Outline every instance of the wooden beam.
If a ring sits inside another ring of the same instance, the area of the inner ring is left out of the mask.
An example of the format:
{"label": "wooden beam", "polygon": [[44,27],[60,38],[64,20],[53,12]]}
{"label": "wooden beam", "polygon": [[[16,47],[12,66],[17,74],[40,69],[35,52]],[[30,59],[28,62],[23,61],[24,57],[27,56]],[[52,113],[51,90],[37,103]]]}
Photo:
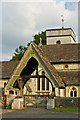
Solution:
{"label": "wooden beam", "polygon": [[21,77],[25,79],[28,78],[46,78],[46,76],[44,75],[24,75]]}

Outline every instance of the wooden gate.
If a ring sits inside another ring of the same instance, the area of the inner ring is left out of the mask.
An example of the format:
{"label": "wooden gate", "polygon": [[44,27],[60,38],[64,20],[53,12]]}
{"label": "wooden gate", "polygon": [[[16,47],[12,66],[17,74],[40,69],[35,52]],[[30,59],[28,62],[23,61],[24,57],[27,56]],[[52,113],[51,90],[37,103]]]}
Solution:
{"label": "wooden gate", "polygon": [[49,95],[26,95],[22,96],[24,97],[24,107],[38,107],[36,108],[40,107],[44,107],[45,108],[47,104],[47,101],[49,97]]}

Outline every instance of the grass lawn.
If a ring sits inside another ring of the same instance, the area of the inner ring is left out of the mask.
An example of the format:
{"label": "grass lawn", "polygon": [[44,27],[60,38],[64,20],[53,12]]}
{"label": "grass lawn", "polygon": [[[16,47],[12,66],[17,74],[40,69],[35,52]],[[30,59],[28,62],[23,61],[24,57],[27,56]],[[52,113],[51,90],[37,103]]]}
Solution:
{"label": "grass lawn", "polygon": [[48,110],[56,112],[80,112],[80,108],[56,108],[52,109],[48,109]]}

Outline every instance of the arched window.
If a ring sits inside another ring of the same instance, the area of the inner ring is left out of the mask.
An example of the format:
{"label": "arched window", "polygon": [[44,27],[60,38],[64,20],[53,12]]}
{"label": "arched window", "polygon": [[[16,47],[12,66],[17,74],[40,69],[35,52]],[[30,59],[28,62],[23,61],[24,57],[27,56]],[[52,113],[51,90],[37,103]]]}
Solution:
{"label": "arched window", "polygon": [[45,72],[44,71],[40,71],[40,74],[43,76],[40,78],[41,77],[37,78],[37,90],[39,91],[43,91],[41,90],[45,91],[49,91],[49,81],[45,76]]}
{"label": "arched window", "polygon": [[73,97],[73,91],[71,91],[70,94],[71,97]]}
{"label": "arched window", "polygon": [[75,87],[73,87],[70,92],[70,96],[73,97],[77,97],[77,91]]}
{"label": "arched window", "polygon": [[40,78],[38,78],[38,90],[40,90]]}
{"label": "arched window", "polygon": [[59,40],[55,42],[57,43],[55,44],[61,44],[61,41]]}
{"label": "arched window", "polygon": [[43,78],[42,79],[42,90],[45,90],[45,78],[44,77],[45,73],[46,72],[42,71]]}
{"label": "arched window", "polygon": [[50,81],[46,80],[46,90],[49,90],[49,82]]}
{"label": "arched window", "polygon": [[74,97],[77,97],[77,91],[74,91]]}

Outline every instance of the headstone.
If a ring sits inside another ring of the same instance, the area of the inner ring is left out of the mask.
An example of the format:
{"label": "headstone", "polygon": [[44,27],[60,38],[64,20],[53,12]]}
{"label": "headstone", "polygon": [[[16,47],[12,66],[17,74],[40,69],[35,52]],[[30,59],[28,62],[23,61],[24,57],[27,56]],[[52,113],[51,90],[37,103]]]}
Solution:
{"label": "headstone", "polygon": [[50,109],[55,108],[55,99],[48,99],[47,104],[47,109]]}

